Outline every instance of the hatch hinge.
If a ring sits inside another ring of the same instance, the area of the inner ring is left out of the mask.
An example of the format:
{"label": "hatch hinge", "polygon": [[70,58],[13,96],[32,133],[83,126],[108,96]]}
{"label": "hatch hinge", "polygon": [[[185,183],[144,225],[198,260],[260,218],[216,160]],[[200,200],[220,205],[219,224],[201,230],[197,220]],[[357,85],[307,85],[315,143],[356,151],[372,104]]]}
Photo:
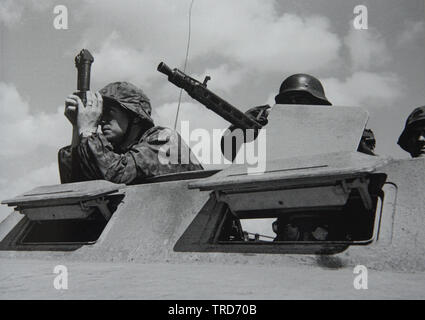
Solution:
{"label": "hatch hinge", "polygon": [[99,197],[101,198],[98,198],[86,201],[80,201],[80,205],[82,210],[85,211],[89,210],[94,207],[97,207],[106,220],[108,222],[112,215],[107,205],[109,201],[103,197]]}
{"label": "hatch hinge", "polygon": [[373,204],[372,199],[369,193],[368,188],[370,180],[369,178],[361,177],[362,178],[357,178],[354,180],[350,182],[345,181],[344,179],[341,183],[343,190],[348,193],[353,189],[357,189],[364,205],[367,210],[371,210],[373,208]]}

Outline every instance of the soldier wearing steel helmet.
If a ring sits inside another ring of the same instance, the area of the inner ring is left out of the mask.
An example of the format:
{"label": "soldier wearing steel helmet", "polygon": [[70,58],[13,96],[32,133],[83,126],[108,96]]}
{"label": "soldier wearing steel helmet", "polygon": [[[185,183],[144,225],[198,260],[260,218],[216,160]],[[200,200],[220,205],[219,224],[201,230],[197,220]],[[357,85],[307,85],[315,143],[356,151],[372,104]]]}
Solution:
{"label": "soldier wearing steel helmet", "polygon": [[[276,104],[294,104],[317,105],[332,105],[325,95],[324,89],[320,81],[316,78],[308,74],[294,74],[283,81],[280,87],[278,96],[276,95],[275,100]],[[374,149],[376,144],[376,140],[373,131],[370,129],[365,129],[364,131],[359,145],[357,151],[374,156]],[[254,116],[258,115],[255,108],[247,110],[247,114]],[[265,116],[269,113],[265,112]]]}
{"label": "soldier wearing steel helmet", "polygon": [[421,106],[413,110],[409,116],[406,121],[405,127],[403,131],[398,140],[399,146],[410,154],[412,158],[425,158],[425,106]]}
{"label": "soldier wearing steel helmet", "polygon": [[[275,97],[276,104],[324,105],[331,106],[331,102],[327,99],[324,89],[320,81],[312,75],[306,74],[294,74],[285,79],[281,84],[279,92]],[[277,235],[274,241],[321,241],[330,239],[337,228],[333,224],[326,221],[293,221],[283,217],[277,219],[273,224],[273,230]],[[358,152],[374,155],[374,151],[376,141],[373,132],[369,129],[365,129],[358,148]],[[250,109],[245,113],[250,117],[254,118],[264,126],[268,123],[267,117],[269,112],[270,107],[269,105],[255,107]],[[232,125],[222,139],[222,150],[224,150],[224,144],[230,142],[225,139],[231,137],[230,132],[235,129]],[[238,146],[232,148],[232,158],[234,160],[238,147]]]}
{"label": "soldier wearing steel helmet", "polygon": [[[332,106],[331,102],[327,98],[324,89],[320,81],[312,75],[302,73],[291,75],[282,82],[278,93],[275,97],[275,103],[278,104],[323,105]],[[373,131],[369,129],[365,129],[362,136],[361,141],[358,147],[357,151],[371,155],[374,155],[374,150],[376,143],[375,137]],[[267,117],[268,117],[270,106],[267,105],[250,108],[246,113],[249,116],[255,119],[264,126],[268,123]],[[221,144],[223,153],[224,155],[224,143],[231,143],[225,139],[231,139],[231,132],[235,130],[236,126],[230,126],[223,138]],[[233,146],[231,158],[234,159],[239,146]],[[230,156],[225,155],[227,159]]]}
{"label": "soldier wearing steel helmet", "polygon": [[294,74],[285,79],[282,83],[280,87],[278,95],[277,94],[274,101],[278,104],[299,104],[322,105],[331,105],[325,95],[324,89],[320,81],[316,78],[308,74]]}
{"label": "soldier wearing steel helmet", "polygon": [[[331,105],[326,96],[322,85],[318,79],[308,74],[294,74],[285,79],[280,86],[279,92],[275,97],[276,104],[294,104],[317,105]],[[234,159],[240,146],[236,146],[232,134],[236,127],[232,124],[228,129],[223,136],[221,143],[222,152],[225,157],[230,160]],[[251,108],[245,114],[254,119],[262,125],[265,126],[268,122],[267,118],[269,113],[270,107],[269,105],[264,105]],[[232,154],[230,155],[225,154],[225,144],[228,144],[232,143],[232,148],[230,148]]]}
{"label": "soldier wearing steel helmet", "polygon": [[[142,90],[127,82],[114,82],[106,86],[97,93],[87,92],[87,102],[85,107],[77,94],[69,95],[65,101],[65,115],[73,127],[73,136],[71,145],[60,149],[58,154],[59,168],[62,183],[100,179],[107,180],[116,183],[134,184],[142,182],[146,178],[163,174],[203,169],[176,131],[167,128],[155,126],[151,114],[151,105],[149,99]],[[159,159],[160,152],[169,153],[170,150],[180,150],[177,163],[165,163]],[[182,158],[188,155],[188,159]]]}
{"label": "soldier wearing steel helmet", "polygon": [[[279,92],[275,97],[275,104],[294,104],[317,105],[331,105],[325,95],[324,88],[318,79],[308,74],[294,74],[285,79],[280,86]],[[247,111],[246,114],[253,117],[257,117],[259,112],[265,109],[271,108],[267,105],[265,106],[255,107]],[[268,112],[266,110],[258,120],[263,124],[267,123]]]}
{"label": "soldier wearing steel helmet", "polygon": [[376,145],[376,141],[374,133],[371,129],[364,129],[360,143],[357,150],[359,152],[371,155],[375,155],[374,150]]}

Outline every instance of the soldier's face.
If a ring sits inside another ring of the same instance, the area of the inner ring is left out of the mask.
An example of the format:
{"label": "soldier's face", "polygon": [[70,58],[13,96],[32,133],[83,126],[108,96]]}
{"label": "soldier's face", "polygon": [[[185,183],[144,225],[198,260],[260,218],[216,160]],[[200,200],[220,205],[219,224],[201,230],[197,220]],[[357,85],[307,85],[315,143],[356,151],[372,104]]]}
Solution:
{"label": "soldier's face", "polygon": [[411,134],[408,141],[409,149],[409,151],[412,157],[424,157],[425,159],[425,123],[423,123],[423,124],[412,129],[411,130]]}
{"label": "soldier's face", "polygon": [[108,141],[115,145],[116,145],[122,142],[129,125],[130,120],[126,112],[121,108],[117,106],[113,105],[105,105],[103,111],[101,125],[102,132]]}
{"label": "soldier's face", "polygon": [[287,104],[292,104],[309,105],[313,105],[318,103],[308,95],[298,92],[293,92],[289,94],[287,98]]}

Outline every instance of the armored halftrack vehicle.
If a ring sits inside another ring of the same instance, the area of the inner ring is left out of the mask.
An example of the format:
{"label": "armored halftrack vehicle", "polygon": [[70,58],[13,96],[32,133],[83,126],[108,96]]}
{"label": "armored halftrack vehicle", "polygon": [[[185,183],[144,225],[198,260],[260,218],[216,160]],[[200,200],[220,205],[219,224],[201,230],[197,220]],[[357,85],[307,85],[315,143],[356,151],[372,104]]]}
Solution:
{"label": "armored halftrack vehicle", "polygon": [[[1,287],[7,291],[18,286],[31,297],[40,298],[40,290],[27,290],[14,270],[26,270],[26,278],[41,276],[46,265],[79,263],[79,274],[108,273],[79,281],[81,286],[88,280],[97,297],[117,297],[101,293],[118,292],[119,297],[170,297],[167,290],[180,283],[171,297],[213,298],[211,291],[219,298],[234,298],[257,291],[260,278],[262,286],[273,285],[270,295],[250,295],[257,298],[274,298],[309,297],[299,293],[301,282],[306,282],[309,293],[316,292],[315,297],[323,298],[324,289],[328,288],[329,273],[319,273],[310,267],[344,269],[358,265],[388,273],[396,271],[420,272],[418,278],[395,286],[403,292],[414,287],[423,294],[423,285],[418,282],[425,270],[425,159],[399,160],[356,152],[368,119],[368,112],[358,107],[295,105],[274,105],[269,113],[267,126],[263,127],[208,90],[206,84],[208,77],[201,83],[176,69],[172,70],[161,62],[157,70],[168,75],[169,81],[184,89],[194,98],[240,128],[252,128],[265,135],[266,153],[256,172],[248,163],[235,163],[223,170],[208,170],[164,175],[146,179],[143,184],[126,185],[100,180],[39,187],[2,203],[14,208],[13,212],[0,223],[0,261],[8,282]],[[89,67],[93,59],[84,49],[76,59],[79,68],[78,88],[84,98],[84,90],[89,90]],[[250,236],[244,222],[267,218],[276,235],[271,239]],[[122,282],[125,275],[135,271],[134,264],[127,262],[142,262],[145,272],[130,281],[145,289],[143,296],[128,294],[128,283]],[[285,235],[285,225],[297,225],[309,235],[318,226],[325,226],[326,236],[292,238]],[[115,281],[110,290],[101,290],[112,276],[105,264],[96,264],[89,269],[89,262],[111,262],[119,266],[117,286]],[[181,293],[200,284],[211,288],[201,294],[195,289],[192,296]],[[282,270],[298,283],[289,284],[291,291],[282,281]],[[343,298],[347,293],[337,289],[332,297]],[[158,285],[153,287],[149,279],[156,273]],[[191,269],[199,277],[187,276]],[[246,144],[255,144],[257,139]]]}
{"label": "armored halftrack vehicle", "polygon": [[[362,154],[355,152],[368,118],[367,112],[357,107],[275,105],[270,113],[268,126],[264,128],[267,139],[265,171],[259,173],[247,171],[247,164],[234,164],[221,171],[198,171],[154,177],[139,185],[126,186],[104,181],[92,181],[39,187],[2,203],[15,209],[0,225],[0,259],[32,259],[48,261],[100,261],[215,265],[298,265],[323,266],[329,260],[341,267],[351,267],[360,264],[376,270],[420,272],[425,271],[425,159],[395,160],[385,157]],[[309,222],[326,221],[330,229],[336,230],[329,239],[312,241],[306,240],[290,241],[277,237],[273,240],[247,239],[241,224],[245,219],[260,219],[265,218]]]}

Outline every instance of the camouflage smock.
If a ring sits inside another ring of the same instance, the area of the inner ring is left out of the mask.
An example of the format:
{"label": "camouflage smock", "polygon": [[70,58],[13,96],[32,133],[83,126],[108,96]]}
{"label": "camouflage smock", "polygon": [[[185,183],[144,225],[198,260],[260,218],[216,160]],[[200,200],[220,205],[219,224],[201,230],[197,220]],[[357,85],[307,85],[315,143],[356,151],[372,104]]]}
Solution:
{"label": "camouflage smock", "polygon": [[[95,133],[88,137],[82,137],[79,144],[71,150],[71,146],[67,146],[59,150],[58,155],[59,168],[61,181],[63,183],[101,179],[117,183],[134,184],[141,183],[146,178],[159,175],[204,169],[177,132],[168,128],[156,126],[146,131],[139,140],[132,144],[125,150],[115,150],[102,133]],[[173,157],[178,161],[170,161],[164,163],[164,157],[170,156],[170,152],[174,152]],[[176,155],[176,150],[180,150]]]}

